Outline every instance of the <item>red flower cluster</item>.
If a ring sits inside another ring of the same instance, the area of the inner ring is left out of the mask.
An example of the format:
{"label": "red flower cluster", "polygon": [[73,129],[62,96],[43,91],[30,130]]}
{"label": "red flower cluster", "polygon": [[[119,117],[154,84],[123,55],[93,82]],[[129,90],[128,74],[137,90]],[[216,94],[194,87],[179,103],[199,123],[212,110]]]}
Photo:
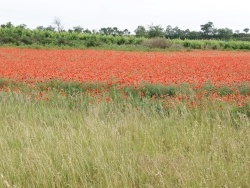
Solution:
{"label": "red flower cluster", "polygon": [[95,50],[47,50],[4,48],[0,48],[0,77],[21,81],[45,81],[53,78],[67,81],[92,82],[114,82],[123,85],[135,85],[146,82],[149,83],[174,84],[185,83],[201,85],[208,81],[215,85],[220,84],[230,85],[236,83],[250,81],[250,52],[205,51],[179,52],[131,52],[117,51]]}

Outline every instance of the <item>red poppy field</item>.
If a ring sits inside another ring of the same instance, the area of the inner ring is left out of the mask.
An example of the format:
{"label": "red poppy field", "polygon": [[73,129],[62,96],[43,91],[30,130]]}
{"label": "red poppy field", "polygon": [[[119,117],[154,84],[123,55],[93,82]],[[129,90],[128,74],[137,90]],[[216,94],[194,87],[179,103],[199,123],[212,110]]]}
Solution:
{"label": "red poppy field", "polygon": [[0,77],[21,81],[45,81],[53,78],[67,81],[92,82],[114,82],[123,85],[136,85],[145,82],[149,83],[174,84],[186,83],[198,85],[201,85],[209,81],[213,84],[222,84],[231,85],[237,83],[250,81],[250,52],[203,51],[183,52],[130,52],[112,51],[90,50],[42,50],[28,49],[0,48]]}
{"label": "red poppy field", "polygon": [[[204,98],[212,100],[216,99],[234,103],[238,106],[243,106],[249,102],[250,88],[249,90],[250,74],[250,52],[224,51],[192,51],[170,52],[131,52],[119,51],[97,50],[60,50],[0,48],[0,78],[13,82],[26,83],[47,83],[53,80],[65,83],[92,83],[107,84],[108,86],[117,85],[116,89],[128,87],[132,87],[138,91],[140,97],[148,95],[153,98],[159,96],[165,100],[166,96],[173,95],[177,101],[189,100],[191,106],[195,105],[200,100]],[[162,89],[163,86],[171,86],[178,87],[186,83],[195,93],[196,101],[190,100],[190,93],[177,92],[167,89]],[[50,98],[39,90],[35,98],[48,100]],[[161,87],[147,87],[148,91],[137,89],[141,86],[146,84],[151,85],[160,85]],[[91,94],[100,94],[100,88],[88,89]],[[129,96],[128,92],[121,91],[124,100]],[[112,97],[104,95],[104,101],[110,101]],[[59,93],[64,95],[66,90],[62,87]],[[43,92],[51,89],[51,86],[44,87]],[[2,83],[1,90],[6,90]],[[204,90],[206,83],[209,87]],[[14,91],[19,91],[16,86]],[[105,93],[109,93],[106,87]]]}

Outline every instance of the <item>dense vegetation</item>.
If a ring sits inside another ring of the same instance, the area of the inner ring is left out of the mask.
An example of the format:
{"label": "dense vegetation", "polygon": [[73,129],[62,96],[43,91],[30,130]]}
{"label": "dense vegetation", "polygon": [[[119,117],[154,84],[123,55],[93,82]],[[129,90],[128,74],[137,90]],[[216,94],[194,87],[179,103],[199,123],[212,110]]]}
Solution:
{"label": "dense vegetation", "polygon": [[83,46],[89,47],[98,46],[102,44],[115,44],[119,45],[126,44],[138,44],[144,39],[140,38],[136,38],[135,36],[120,36],[104,35],[96,34],[82,33],[72,32],[74,33],[64,31],[58,32],[47,30],[41,30],[37,29],[33,30],[20,27],[16,27],[12,26],[10,27],[4,27],[0,28],[0,44],[28,45],[35,44],[47,46],[52,45],[65,45],[75,47],[85,47]]}
{"label": "dense vegetation", "polygon": [[238,30],[237,29],[234,33],[232,29],[226,28],[215,28],[213,24],[213,22],[209,22],[205,24],[200,26],[202,30],[198,31],[192,31],[188,29],[184,30],[183,30],[178,27],[173,27],[170,25],[167,26],[165,30],[161,25],[149,25],[147,29],[143,26],[138,26],[136,30],[135,31],[136,36],[141,37],[153,38],[156,37],[163,37],[171,39],[180,39],[185,40],[183,39],[202,40],[208,39],[225,40],[241,40],[250,41],[250,36],[248,33],[249,29],[247,28],[243,29],[243,33]]}
{"label": "dense vegetation", "polygon": [[[82,85],[75,83],[51,83],[26,86],[21,83],[19,84],[1,80],[0,103],[0,156],[0,186],[5,187],[250,187],[249,179],[250,151],[249,106],[241,107],[224,100],[209,100],[209,97],[196,98],[195,90],[190,90],[185,87],[178,88],[153,85],[146,87],[144,96],[140,95],[138,91],[132,88],[125,88],[118,90],[114,87],[110,87],[103,90],[97,85]],[[174,96],[187,91],[189,98],[180,101]],[[206,86],[204,91],[213,92],[215,88]],[[230,92],[224,92],[225,99],[230,96]],[[127,99],[122,98],[124,92],[127,93]],[[101,89],[100,93],[96,94],[96,89]],[[163,100],[169,104],[165,106]]]}
{"label": "dense vegetation", "polygon": [[[175,27],[168,26],[165,31],[161,26],[149,26],[147,31],[144,26],[139,26],[135,31],[135,35],[131,35],[129,31],[126,29],[122,31],[115,27],[111,28],[102,28],[98,31],[91,31],[87,29],[84,29],[79,26],[73,28],[66,31],[61,27],[60,22],[56,24],[57,27],[50,26],[48,27],[44,27],[40,26],[35,29],[30,29],[25,26],[27,25],[21,25],[15,26],[9,22],[0,26],[0,45],[9,45],[20,46],[27,45],[35,47],[59,47],[57,46],[66,47],[80,48],[93,47],[116,48],[135,49],[164,48],[168,48],[179,49],[183,48],[200,49],[239,49],[250,50],[250,42],[246,42],[249,40],[248,28],[244,29],[245,33],[238,32],[234,33],[229,29],[217,29],[213,28],[212,21],[206,24],[201,26],[201,31],[199,32],[187,30],[183,31]],[[193,40],[198,39],[200,40]]]}

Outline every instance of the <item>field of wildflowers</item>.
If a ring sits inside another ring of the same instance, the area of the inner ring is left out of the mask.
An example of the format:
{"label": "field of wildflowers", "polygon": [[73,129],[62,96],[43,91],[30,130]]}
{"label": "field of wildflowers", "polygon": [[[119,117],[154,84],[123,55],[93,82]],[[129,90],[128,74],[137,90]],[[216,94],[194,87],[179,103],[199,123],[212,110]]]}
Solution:
{"label": "field of wildflowers", "polygon": [[94,82],[107,82],[118,83],[122,85],[137,85],[144,82],[151,83],[159,83],[164,85],[186,83],[200,86],[207,82],[214,84],[222,84],[231,85],[235,83],[250,81],[250,52],[209,51],[177,52],[135,52],[113,51],[91,50],[40,50],[28,49],[0,48],[0,77],[14,79],[20,81],[45,81],[53,78],[65,81]]}
{"label": "field of wildflowers", "polygon": [[250,52],[230,51],[208,51],[150,52],[132,52],[101,50],[60,50],[0,48],[0,185],[7,187],[249,187],[250,150],[248,146],[250,142]]}

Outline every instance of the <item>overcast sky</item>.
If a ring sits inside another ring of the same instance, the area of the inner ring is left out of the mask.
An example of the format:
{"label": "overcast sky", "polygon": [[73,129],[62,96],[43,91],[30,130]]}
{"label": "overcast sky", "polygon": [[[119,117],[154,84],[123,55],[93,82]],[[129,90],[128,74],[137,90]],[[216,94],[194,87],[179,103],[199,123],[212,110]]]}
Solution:
{"label": "overcast sky", "polygon": [[14,25],[25,24],[30,28],[34,28],[41,25],[44,26],[52,25],[54,18],[59,18],[66,29],[79,25],[85,28],[98,30],[103,27],[117,27],[120,29],[129,29],[132,33],[138,25],[148,26],[149,25],[160,25],[166,29],[166,25],[177,26],[182,29],[200,30],[200,25],[212,21],[216,28],[223,28],[227,27],[234,30],[238,29],[241,31],[245,28],[250,28],[250,0],[239,0],[235,1],[231,0],[176,0],[127,0],[123,1],[119,0],[107,0],[103,1],[99,0],[1,0],[0,11],[0,25],[11,21]]}

